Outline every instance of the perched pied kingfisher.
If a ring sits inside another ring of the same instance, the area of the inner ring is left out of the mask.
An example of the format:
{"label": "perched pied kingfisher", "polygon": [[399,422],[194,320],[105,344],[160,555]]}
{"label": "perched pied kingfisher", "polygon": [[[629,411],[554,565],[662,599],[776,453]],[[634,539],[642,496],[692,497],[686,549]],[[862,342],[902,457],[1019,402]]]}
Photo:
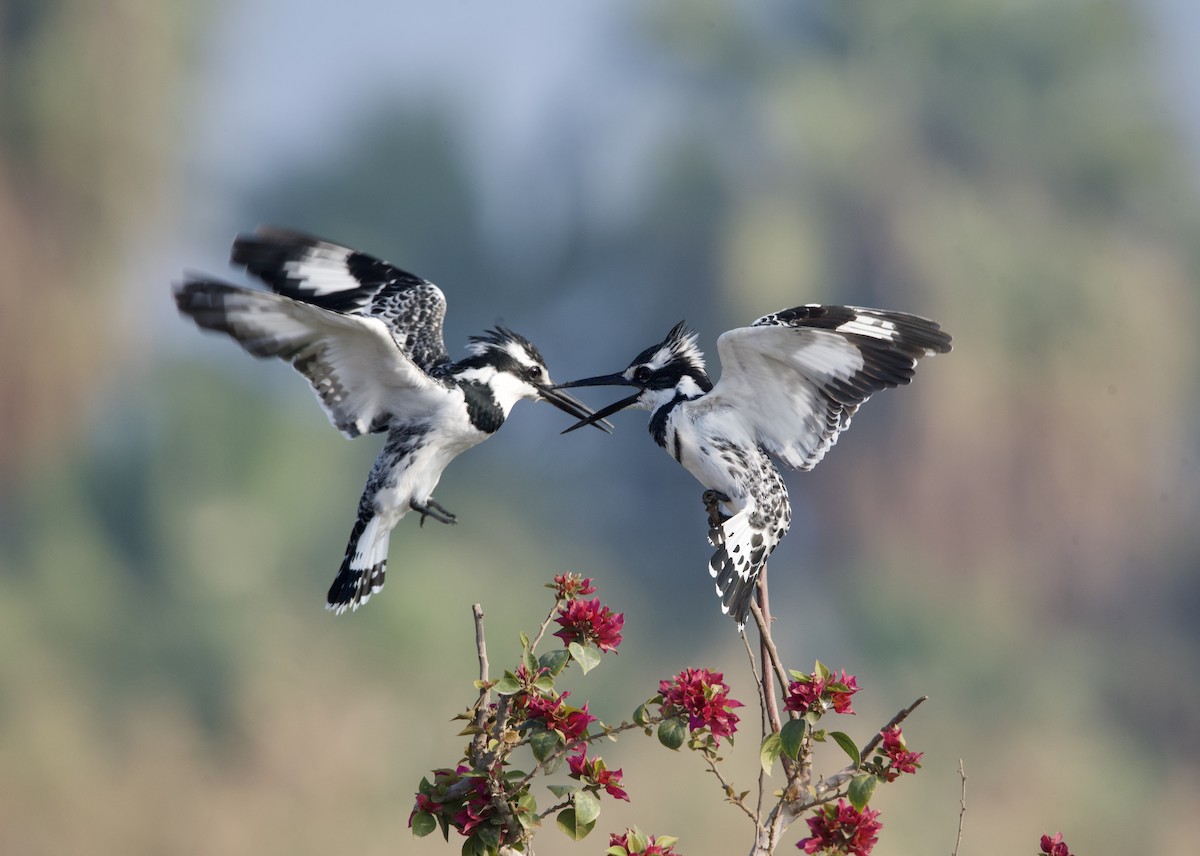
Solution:
{"label": "perched pied kingfisher", "polygon": [[570,396],[553,388],[542,355],[530,341],[502,326],[470,339],[467,358],[451,363],[442,337],[446,298],[436,285],[363,253],[294,231],[262,226],[253,234],[236,238],[231,259],[269,286],[272,292],[238,287],[215,279],[189,275],[175,289],[176,306],[202,328],[227,334],[254,357],[282,357],[307,378],[333,425],[347,437],[387,432],[385,444],[369,475],[341,567],[327,594],[327,608],[338,613],[359,607],[384,586],[390,531],[411,510],[451,525],[457,518],[431,497],[443,471],[453,458],[495,433],[519,399],[543,399],[577,418],[590,418],[592,411]]}
{"label": "perched pied kingfisher", "polygon": [[918,358],[950,351],[950,338],[934,322],[910,314],[855,307],[808,305],[783,310],[757,319],[750,326],[727,331],[717,339],[723,374],[714,386],[694,336],[680,321],[660,344],[645,349],[622,372],[560,384],[559,388],[605,385],[630,385],[638,391],[571,426],[568,432],[631,406],[651,411],[649,430],[652,438],[704,485],[711,526],[708,539],[716,550],[709,563],[724,613],[732,613],[740,629],[744,624],[759,572],[790,526],[791,513],[786,487],[769,454],[790,467],[808,471],[820,462],[862,404],[877,390],[910,383]]}

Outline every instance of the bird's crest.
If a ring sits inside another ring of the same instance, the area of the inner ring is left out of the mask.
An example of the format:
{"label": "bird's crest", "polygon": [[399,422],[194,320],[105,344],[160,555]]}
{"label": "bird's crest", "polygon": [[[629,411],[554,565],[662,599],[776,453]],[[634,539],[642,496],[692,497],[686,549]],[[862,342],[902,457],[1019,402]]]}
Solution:
{"label": "bird's crest", "polygon": [[544,359],[535,345],[523,336],[501,325],[497,325],[492,329],[487,331],[483,334],[469,337],[467,349],[472,356],[482,356],[493,350],[505,351],[515,358],[526,357],[531,357],[544,364]]}
{"label": "bird's crest", "polygon": [[689,374],[707,379],[704,356],[697,344],[697,335],[688,329],[685,322],[681,321],[674,326],[660,344],[646,349],[629,366],[645,365],[654,373],[669,367],[678,368],[678,374]]}

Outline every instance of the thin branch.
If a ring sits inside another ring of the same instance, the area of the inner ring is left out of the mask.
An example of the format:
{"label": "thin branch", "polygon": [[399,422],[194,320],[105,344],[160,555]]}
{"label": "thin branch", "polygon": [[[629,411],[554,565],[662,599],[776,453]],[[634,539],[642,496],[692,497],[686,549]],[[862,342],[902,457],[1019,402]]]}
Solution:
{"label": "thin branch", "polygon": [[967,778],[961,757],[960,757],[958,770],[961,780],[960,803],[960,811],[958,819],[957,835],[954,849],[951,856],[958,856],[960,846],[962,839],[964,816],[967,808],[965,799]]}
{"label": "thin branch", "polygon": [[[760,727],[764,737],[767,732],[768,724],[766,703],[761,676],[756,666],[755,658],[746,634],[742,632],[741,637],[744,645],[759,698],[760,720]],[[766,791],[766,773],[760,768],[758,775],[758,782],[755,820],[756,824],[762,816],[764,796]]]}
{"label": "thin branch", "polygon": [[483,622],[484,614],[481,604],[476,603],[472,605],[475,630],[477,653],[479,664],[479,679],[481,683],[473,724],[477,730],[472,740],[472,756],[476,757],[484,751],[486,735],[482,728],[490,705],[490,691],[489,668]]}
{"label": "thin branch", "polygon": [[868,758],[881,741],[883,733],[900,724],[922,703],[928,700],[928,696],[922,696],[906,708],[897,713],[888,723],[884,725],[864,747],[860,757],[864,759]]}
{"label": "thin branch", "polygon": [[[770,634],[768,624],[769,614],[760,609],[758,604],[752,601],[750,607],[760,631],[760,639],[765,645],[769,654],[769,661],[781,686],[781,690],[785,693],[790,682],[777,649]],[[765,565],[763,570],[765,574]]]}
{"label": "thin branch", "polygon": [[555,604],[541,625],[536,635],[530,644],[530,652],[534,651],[542,639],[559,606],[559,602],[557,599]]}
{"label": "thin branch", "polygon": [[756,826],[758,822],[757,815],[748,808],[737,794],[731,783],[727,781],[716,765],[715,760],[705,753],[704,758],[710,770],[716,777],[725,790],[727,800],[742,810]]}
{"label": "thin branch", "polygon": [[[761,684],[766,705],[766,711],[772,732],[779,733],[782,729],[777,697],[767,663],[771,662],[780,685],[780,692],[786,695],[788,684],[786,673],[770,632],[772,621],[769,603],[767,565],[764,564],[758,577],[756,597],[750,603],[760,634],[760,657],[762,664]],[[786,756],[782,756],[781,761],[787,781],[791,784],[799,777],[807,784],[809,777],[809,764],[803,760],[798,764]],[[807,733],[802,759],[810,757]]]}
{"label": "thin branch", "polygon": [[[757,581],[757,603],[752,599],[751,606],[760,634],[760,658],[763,663],[761,681],[768,719],[772,732],[779,732],[781,728],[777,697],[767,663],[769,662],[777,668],[777,675],[781,670],[777,663],[778,654],[771,639],[770,630],[770,616],[767,583],[767,567],[764,563]],[[786,681],[781,678],[783,691],[786,691]]]}
{"label": "thin branch", "polygon": [[535,816],[537,821],[541,821],[554,813],[571,806],[573,801],[569,798],[557,804],[546,809]]}

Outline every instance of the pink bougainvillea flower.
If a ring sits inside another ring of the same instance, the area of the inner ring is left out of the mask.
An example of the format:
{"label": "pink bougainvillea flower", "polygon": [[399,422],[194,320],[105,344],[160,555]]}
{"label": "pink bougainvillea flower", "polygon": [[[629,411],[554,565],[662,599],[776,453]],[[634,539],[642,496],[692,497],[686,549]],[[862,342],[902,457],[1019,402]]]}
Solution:
{"label": "pink bougainvillea flower", "polygon": [[1040,845],[1041,853],[1050,856],[1074,856],[1070,852],[1066,844],[1063,840],[1063,836],[1061,832],[1057,832],[1053,837],[1045,834],[1041,837]]}
{"label": "pink bougainvillea flower", "polygon": [[840,714],[856,714],[851,705],[851,696],[859,690],[855,676],[849,675],[842,669],[840,678],[829,682],[826,686],[834,712]]}
{"label": "pink bougainvillea flower", "polygon": [[691,732],[708,729],[719,746],[719,737],[733,736],[740,718],[731,709],[743,706],[739,701],[729,698],[729,688],[723,681],[723,674],[705,669],[687,668],[671,679],[660,681],[660,692],[663,702],[663,713],[669,716],[687,715]]}
{"label": "pink bougainvillea flower", "polygon": [[812,674],[808,680],[800,680],[794,681],[789,684],[785,708],[802,714],[808,711],[818,704],[825,689],[825,680],[816,674]]}
{"label": "pink bougainvillea flower", "polygon": [[[888,781],[894,781],[901,773],[915,774],[917,769],[921,766],[919,762],[924,753],[908,752],[901,729],[898,725],[881,732],[882,739],[882,750],[886,755],[889,761],[889,766],[886,775]],[[1055,854],[1055,856],[1063,856],[1063,854]]]}
{"label": "pink bougainvillea flower", "polygon": [[674,849],[674,839],[660,838],[652,835],[648,836],[632,830],[628,830],[622,834],[610,834],[610,848],[620,847],[626,852],[627,856],[682,856]]}
{"label": "pink bougainvillea flower", "polygon": [[882,826],[877,820],[879,813],[866,807],[860,812],[843,799],[839,799],[836,805],[825,805],[818,808],[812,817],[806,819],[812,836],[797,843],[798,848],[809,854],[825,851],[853,856],[868,856],[876,843]]}
{"label": "pink bougainvillea flower", "polygon": [[556,598],[560,600],[567,600],[595,593],[596,589],[592,584],[593,580],[574,573],[566,573],[555,576],[551,587],[555,589]]}
{"label": "pink bougainvillea flower", "polygon": [[586,784],[601,787],[612,797],[629,801],[628,795],[620,786],[623,773],[621,769],[613,770],[608,770],[602,758],[587,759],[585,747],[578,755],[567,758],[571,777],[581,780]]}
{"label": "pink bougainvillea flower", "polygon": [[562,703],[569,695],[569,691],[557,696],[545,697],[536,695],[527,697],[526,712],[529,719],[541,720],[547,729],[558,733],[565,743],[569,744],[585,736],[590,723],[596,721],[596,717],[589,715],[587,702],[581,709],[572,708]]}
{"label": "pink bougainvillea flower", "polygon": [[554,620],[563,628],[553,635],[563,640],[565,646],[575,642],[585,645],[593,644],[601,651],[614,651],[620,644],[624,615],[615,613],[606,605],[601,605],[597,597],[588,602],[576,597],[558,609],[558,615]]}
{"label": "pink bougainvillea flower", "polygon": [[819,714],[831,706],[835,713],[844,714],[855,714],[850,699],[859,689],[856,678],[842,670],[840,676],[832,673],[826,674],[819,670],[789,683],[785,705],[786,709],[796,711],[802,714],[814,711]]}

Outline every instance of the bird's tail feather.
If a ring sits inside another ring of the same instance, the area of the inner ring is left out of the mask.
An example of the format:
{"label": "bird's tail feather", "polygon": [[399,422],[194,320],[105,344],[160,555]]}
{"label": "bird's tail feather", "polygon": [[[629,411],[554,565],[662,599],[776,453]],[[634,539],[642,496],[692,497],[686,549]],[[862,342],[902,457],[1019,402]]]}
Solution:
{"label": "bird's tail feather", "polygon": [[744,625],[759,573],[767,557],[767,550],[763,543],[762,534],[749,524],[749,509],[745,509],[709,530],[709,541],[716,549],[710,560],[709,574],[715,579],[716,591],[721,600],[722,612],[733,616],[740,630]]}
{"label": "bird's tail feather", "polygon": [[380,591],[384,585],[390,536],[390,529],[373,510],[364,503],[360,510],[349,540],[342,565],[328,592],[326,608],[339,615],[348,609],[355,610],[366,603],[372,595]]}

